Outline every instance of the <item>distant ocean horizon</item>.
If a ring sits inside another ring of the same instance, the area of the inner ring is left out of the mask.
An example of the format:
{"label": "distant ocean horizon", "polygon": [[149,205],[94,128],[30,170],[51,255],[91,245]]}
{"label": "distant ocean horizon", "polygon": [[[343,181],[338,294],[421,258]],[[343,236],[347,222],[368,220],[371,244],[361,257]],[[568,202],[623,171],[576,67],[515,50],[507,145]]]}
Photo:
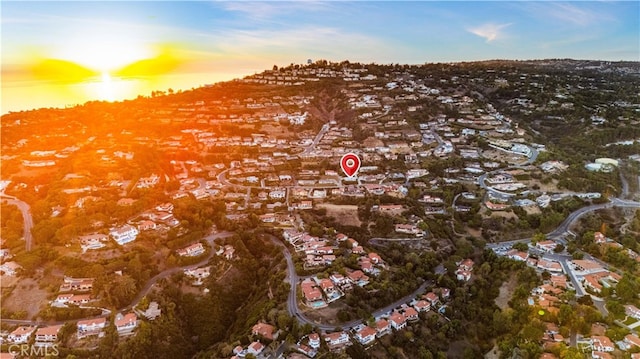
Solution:
{"label": "distant ocean horizon", "polygon": [[106,82],[104,78],[96,77],[86,81],[77,83],[61,83],[38,81],[2,81],[1,110],[2,116],[11,112],[29,111],[44,108],[64,108],[73,107],[91,101],[105,101],[116,102],[135,99],[139,96],[149,97],[153,91],[166,91],[171,89],[175,92],[189,90],[207,85],[244,77],[253,73],[245,73],[213,72],[211,73],[193,73],[164,75],[154,78],[109,78]]}

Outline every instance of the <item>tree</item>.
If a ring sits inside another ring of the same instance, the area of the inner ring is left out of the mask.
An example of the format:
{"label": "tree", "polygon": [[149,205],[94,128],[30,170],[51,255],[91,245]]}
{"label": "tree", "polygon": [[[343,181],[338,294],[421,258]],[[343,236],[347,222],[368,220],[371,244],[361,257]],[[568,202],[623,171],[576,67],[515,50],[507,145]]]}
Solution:
{"label": "tree", "polygon": [[528,250],[528,246],[526,243],[522,242],[518,242],[518,243],[513,244],[512,248],[515,249],[522,251],[526,251]]}

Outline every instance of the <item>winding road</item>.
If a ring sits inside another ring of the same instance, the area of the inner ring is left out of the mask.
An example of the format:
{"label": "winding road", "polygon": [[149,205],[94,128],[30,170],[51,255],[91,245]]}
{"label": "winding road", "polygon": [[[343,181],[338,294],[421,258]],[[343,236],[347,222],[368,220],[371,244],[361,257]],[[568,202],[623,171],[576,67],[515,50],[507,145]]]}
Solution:
{"label": "winding road", "polygon": [[33,223],[33,219],[30,210],[30,206],[25,202],[20,200],[16,197],[0,193],[0,197],[9,204],[16,205],[21,212],[23,219],[23,237],[25,241],[25,247],[27,251],[31,250],[33,246],[33,237],[32,233]]}
{"label": "winding road", "polygon": [[[287,277],[290,284],[290,291],[287,301],[287,309],[290,315],[303,324],[309,324],[323,331],[333,331],[337,326],[346,331],[363,323],[363,319],[358,319],[342,323],[329,324],[318,323],[306,317],[299,307],[297,301],[297,286],[300,280],[296,272],[291,253],[284,243],[275,236],[267,235],[272,242],[281,248],[287,264]],[[548,233],[547,237],[557,238],[564,234],[574,222],[586,213],[601,209],[615,207],[640,208],[640,202],[611,198],[610,202],[584,207],[573,212],[553,231]],[[158,281],[180,271],[201,266],[207,263],[214,254],[212,250],[206,258],[195,264],[187,266],[171,268],[164,271],[151,278],[136,297],[130,304],[118,311],[127,310],[134,307],[153,287]],[[377,317],[397,307],[410,301],[425,290],[432,282],[425,280],[415,291],[388,305],[373,312],[372,316]],[[230,232],[221,232],[209,235],[204,238],[211,246],[215,239],[228,237],[234,234]],[[1,319],[3,323],[14,324],[32,324],[39,325],[43,323],[38,321]],[[33,223],[27,206],[23,207],[27,216],[25,223]],[[103,317],[106,315],[69,320],[73,322],[79,320]],[[444,270],[440,268],[435,271],[441,274]],[[61,324],[66,322],[62,321],[48,324]],[[15,203],[25,203],[14,198]],[[507,242],[498,245],[506,246]],[[523,239],[518,241],[527,241]]]}
{"label": "winding road", "polygon": [[[344,330],[348,330],[362,324],[365,319],[358,319],[346,322],[333,324],[329,325],[316,322],[306,317],[300,309],[297,303],[297,286],[300,280],[295,270],[295,266],[289,249],[276,237],[271,235],[267,235],[271,240],[275,244],[283,249],[283,254],[287,263],[287,278],[290,284],[290,292],[287,301],[287,309],[290,315],[298,320],[301,324],[309,324],[325,332],[330,331],[334,331],[336,327],[340,327]],[[434,283],[430,281],[425,281],[415,291],[396,301],[388,305],[373,312],[372,316],[376,317],[388,312],[395,308],[412,300],[419,294],[425,291],[426,287]]]}

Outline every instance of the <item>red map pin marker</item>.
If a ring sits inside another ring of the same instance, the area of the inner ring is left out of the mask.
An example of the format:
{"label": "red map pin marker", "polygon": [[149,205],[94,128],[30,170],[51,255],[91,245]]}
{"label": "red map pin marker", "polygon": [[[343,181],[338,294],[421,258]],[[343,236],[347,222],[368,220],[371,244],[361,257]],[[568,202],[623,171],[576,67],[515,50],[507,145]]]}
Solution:
{"label": "red map pin marker", "polygon": [[340,162],[341,167],[344,173],[349,177],[354,177],[361,166],[361,162],[359,158],[356,154],[352,153],[348,153],[343,156]]}

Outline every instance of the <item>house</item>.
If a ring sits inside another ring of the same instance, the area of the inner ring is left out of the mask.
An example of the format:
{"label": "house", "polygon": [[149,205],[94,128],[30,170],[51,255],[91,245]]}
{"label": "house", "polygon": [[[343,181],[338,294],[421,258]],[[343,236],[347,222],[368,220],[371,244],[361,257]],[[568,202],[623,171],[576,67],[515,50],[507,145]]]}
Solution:
{"label": "house", "polygon": [[545,270],[549,272],[556,272],[558,273],[563,271],[562,267],[559,263],[555,261],[551,261],[543,259],[541,259],[537,262],[536,267],[542,270]]}
{"label": "house", "polygon": [[605,243],[606,242],[606,238],[604,234],[600,232],[595,232],[594,235],[594,242],[597,244]]}
{"label": "house", "polygon": [[247,353],[252,354],[255,356],[256,356],[262,352],[264,350],[265,346],[261,343],[259,341],[255,341],[250,344],[247,349]]}
{"label": "house", "polygon": [[356,332],[356,339],[363,345],[367,345],[371,343],[375,340],[377,334],[376,329],[374,329],[368,326],[363,327],[363,328]]}
{"label": "house", "polygon": [[640,348],[640,339],[637,335],[631,334],[629,334],[625,336],[624,341],[631,346],[635,346],[639,348]]}
{"label": "house", "polygon": [[108,240],[108,236],[106,234],[98,233],[93,234],[85,235],[79,237],[79,238],[83,252],[90,249],[93,250],[102,248],[106,246],[105,242]]}
{"label": "house", "polygon": [[59,291],[61,292],[78,291],[83,292],[87,291],[91,291],[93,287],[94,278],[82,278],[64,277],[64,283],[60,286]]}
{"label": "house", "polygon": [[112,228],[110,232],[111,237],[115,240],[117,244],[122,245],[134,241],[139,233],[139,231],[134,227],[127,224],[120,227]]}
{"label": "house", "polygon": [[148,307],[147,310],[141,313],[142,316],[149,320],[155,320],[157,317],[161,316],[161,310],[158,303],[154,301],[153,301],[151,302],[150,302]]}
{"label": "house", "polygon": [[183,256],[187,256],[191,257],[200,255],[200,254],[204,253],[205,250],[202,244],[203,243],[198,242],[190,245],[177,251],[178,255]]}
{"label": "house", "polygon": [[98,318],[94,319],[82,320],[77,322],[77,335],[79,339],[90,336],[95,335],[102,336],[103,332],[102,331],[106,326],[106,318]]}
{"label": "house", "polygon": [[155,222],[148,220],[144,220],[138,223],[138,230],[141,231],[153,230],[156,229],[157,226]]}
{"label": "house", "polygon": [[306,304],[314,308],[324,307],[326,304],[324,301],[321,290],[317,287],[314,281],[310,279],[306,279],[301,283],[301,287]]}
{"label": "house", "polygon": [[405,316],[397,312],[394,312],[389,318],[390,323],[392,328],[396,330],[400,330],[406,327],[406,320]]}
{"label": "house", "polygon": [[256,323],[252,328],[252,333],[253,335],[257,335],[269,340],[273,340],[274,338],[275,327],[271,325],[264,323]]}
{"label": "house", "polygon": [[67,303],[78,305],[89,303],[92,299],[90,294],[74,294],[68,301]]}
{"label": "house", "polygon": [[610,352],[614,351],[615,348],[613,343],[610,338],[609,338],[605,336],[593,336],[591,337],[591,341],[592,349],[595,351],[606,352]]}
{"label": "house", "polygon": [[422,297],[432,305],[430,306],[434,306],[439,303],[439,297],[433,292],[429,292]]}
{"label": "house", "polygon": [[364,274],[361,270],[356,270],[348,275],[349,279],[354,283],[359,286],[363,287],[369,283],[369,277]]}
{"label": "house", "polygon": [[633,305],[625,305],[625,314],[631,317],[638,319],[640,319],[640,309]]}
{"label": "house", "polygon": [[414,304],[414,308],[419,312],[424,312],[429,311],[431,306],[430,303],[425,300],[420,300]]}
{"label": "house", "polygon": [[73,296],[73,294],[59,294],[54,301],[54,303],[60,304],[64,304],[68,302]]}
{"label": "house", "polygon": [[377,265],[382,263],[382,259],[378,254],[374,252],[370,252],[368,255],[368,257],[372,263]]}
{"label": "house", "polygon": [[379,337],[390,333],[391,331],[391,327],[389,323],[386,319],[382,318],[376,321],[376,336]]}
{"label": "house", "polygon": [[204,267],[187,269],[184,270],[185,275],[194,278],[198,280],[204,279],[210,276],[210,266],[209,266]]}
{"label": "house", "polygon": [[349,337],[347,333],[343,331],[339,331],[341,332],[337,332],[325,334],[324,339],[328,346],[330,347],[334,347],[344,345],[350,342]]}
{"label": "house", "polygon": [[406,320],[411,321],[418,320],[418,312],[413,307],[409,307],[405,309],[403,314],[406,319]]}
{"label": "house", "polygon": [[523,262],[527,260],[529,256],[529,253],[517,250],[518,249],[512,249],[506,253],[507,257],[514,260],[519,261],[523,261]]}
{"label": "house", "polygon": [[7,340],[15,344],[25,343],[29,341],[30,336],[33,334],[37,327],[27,326],[20,326],[13,331],[8,335]]}
{"label": "house", "polygon": [[465,270],[459,269],[455,272],[457,280],[462,281],[469,281],[471,278],[471,272]]}
{"label": "house", "polygon": [[436,292],[438,292],[440,296],[443,300],[447,300],[450,298],[450,294],[451,292],[449,288],[442,287],[436,290]]}
{"label": "house", "polygon": [[126,335],[131,334],[137,325],[137,315],[132,312],[123,315],[120,313],[117,314],[114,322],[117,331],[119,335]]}
{"label": "house", "polygon": [[541,241],[536,244],[536,248],[546,252],[550,252],[554,250],[556,248],[557,244],[556,242],[549,240],[544,240],[546,241]]}
{"label": "house", "polygon": [[320,338],[319,334],[315,333],[311,333],[310,335],[309,333],[308,340],[309,346],[314,349],[318,349],[320,346]]}
{"label": "house", "polygon": [[[313,358],[315,356],[316,352],[314,349],[309,347],[309,346],[302,344],[301,344],[297,346],[297,350],[301,353],[305,355],[305,356],[300,357],[300,359],[305,359],[309,357]],[[299,357],[290,355],[289,358],[292,359],[296,359]]]}
{"label": "house", "polygon": [[36,342],[56,342],[58,339],[58,334],[63,325],[62,324],[40,328],[36,330],[35,339]]}
{"label": "house", "polygon": [[408,224],[396,224],[395,227],[395,232],[399,233],[408,234],[412,234],[416,236],[420,236],[423,235],[423,231],[419,229],[416,225]]}
{"label": "house", "polygon": [[228,260],[232,260],[234,258],[235,250],[231,245],[225,245],[224,248],[223,256]]}
{"label": "house", "polygon": [[581,271],[587,273],[593,273],[603,271],[605,270],[601,265],[594,261],[590,260],[573,260],[572,263],[577,271]]}
{"label": "house", "polygon": [[597,293],[600,293],[603,287],[600,283],[599,281],[599,277],[598,277],[594,275],[586,275],[583,282],[584,286],[591,289],[592,290]]}
{"label": "house", "polygon": [[18,272],[22,267],[17,263],[12,261],[13,262],[6,262],[1,265],[0,266],[0,272],[2,272],[6,275],[11,276],[16,276]]}
{"label": "house", "polygon": [[468,271],[472,271],[473,269],[474,264],[475,264],[473,260],[469,259],[466,259],[459,263],[459,268]]}

